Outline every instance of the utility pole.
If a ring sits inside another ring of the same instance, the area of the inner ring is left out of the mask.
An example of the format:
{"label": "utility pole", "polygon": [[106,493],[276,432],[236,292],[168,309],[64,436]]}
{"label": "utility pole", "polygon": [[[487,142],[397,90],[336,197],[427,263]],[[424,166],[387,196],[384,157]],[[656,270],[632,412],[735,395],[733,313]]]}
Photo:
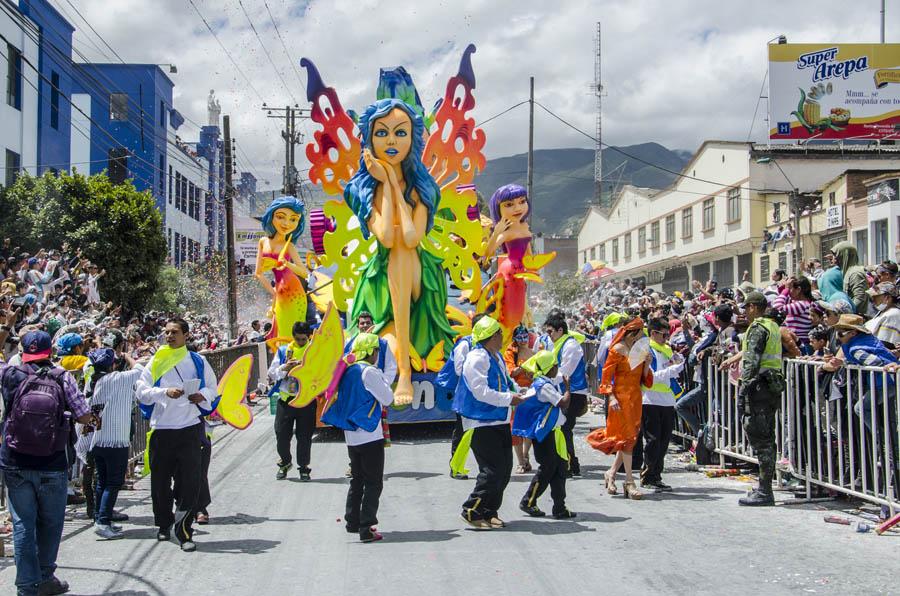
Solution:
{"label": "utility pole", "polygon": [[881,0],[881,5],[880,16],[881,20],[880,23],[880,43],[885,44],[885,0]]}
{"label": "utility pole", "polygon": [[596,107],[597,111],[596,118],[595,169],[594,173],[595,187],[595,198],[597,205],[602,207],[603,196],[602,193],[602,106],[603,88],[601,76],[601,23],[597,21],[595,66],[595,76],[593,86],[593,91],[596,97]]}
{"label": "utility pole", "polygon": [[267,112],[267,117],[284,120],[284,128],[280,134],[285,143],[285,154],[283,178],[283,191],[285,195],[297,196],[298,188],[298,178],[295,163],[295,148],[302,140],[302,134],[298,132],[296,127],[297,119],[310,118],[311,110],[299,108],[297,104],[293,106],[288,105],[283,108],[273,108],[264,103],[262,109]]}
{"label": "utility pole", "polygon": [[225,164],[225,208],[226,230],[226,257],[227,279],[227,306],[229,335],[230,339],[236,339],[238,334],[236,295],[236,272],[234,234],[234,216],[232,175],[233,167],[232,139],[230,133],[230,118],[227,114],[223,119],[224,152]]}
{"label": "utility pole", "polygon": [[[526,190],[531,206],[528,217],[529,221],[529,228],[531,228],[532,217],[535,209],[535,198],[533,194],[534,160],[534,152],[533,148],[534,144],[534,76],[530,77],[529,122],[528,152],[527,163],[527,186]],[[534,237],[532,228],[532,244]]]}

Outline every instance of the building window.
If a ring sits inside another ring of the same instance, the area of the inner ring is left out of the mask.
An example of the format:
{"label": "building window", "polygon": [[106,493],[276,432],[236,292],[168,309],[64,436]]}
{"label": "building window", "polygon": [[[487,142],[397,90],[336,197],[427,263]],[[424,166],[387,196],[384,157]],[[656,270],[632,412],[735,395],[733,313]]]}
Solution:
{"label": "building window", "polygon": [[124,148],[115,148],[108,151],[108,177],[113,184],[120,184],[124,183],[128,176],[127,155],[127,150]]}
{"label": "building window", "polygon": [[666,244],[674,244],[675,240],[675,216],[676,215],[672,214],[666,217],[665,230],[665,238]]}
{"label": "building window", "polygon": [[173,167],[169,164],[168,171],[168,203],[171,205],[173,201]]}
{"label": "building window", "polygon": [[642,226],[638,231],[638,254],[642,255],[646,253],[647,244],[646,231],[646,226]]}
{"label": "building window", "polygon": [[886,218],[872,223],[872,227],[873,247],[875,252],[874,257],[874,262],[879,263],[888,260],[888,228]]}
{"label": "building window", "polygon": [[606,247],[605,242],[604,242],[599,245],[599,259],[602,261],[606,261]]}
{"label": "building window", "polygon": [[714,229],[715,221],[715,209],[714,198],[704,200],[703,205],[703,227],[702,231],[706,232]]}
{"label": "building window", "polygon": [[631,257],[632,245],[632,236],[630,232],[626,234],[625,233],[623,242],[624,246],[624,258],[627,262]]}
{"label": "building window", "polygon": [[7,46],[8,71],[7,82],[7,104],[16,109],[21,110],[22,90],[22,54],[16,47],[8,43]]}
{"label": "building window", "polygon": [[52,71],[51,76],[50,116],[50,126],[55,130],[59,130],[59,119],[60,75]]}
{"label": "building window", "polygon": [[859,263],[868,263],[868,230],[864,229],[854,232],[854,242],[857,249]]}
{"label": "building window", "polygon": [[159,182],[159,193],[161,200],[165,195],[166,184],[165,179],[165,156],[160,153],[158,162]]}
{"label": "building window", "polygon": [[764,281],[768,281],[770,277],[770,261],[768,255],[764,255],[760,257],[760,278]]}
{"label": "building window", "polygon": [[180,172],[175,172],[175,209],[181,212],[181,176]]}
{"label": "building window", "polygon": [[612,239],[612,257],[613,263],[617,263],[619,259],[619,242],[618,238]]}
{"label": "building window", "polygon": [[166,108],[164,100],[160,100],[160,126],[165,128],[166,124]]}
{"label": "building window", "polygon": [[187,240],[188,240],[186,236],[182,235],[181,238],[181,252],[183,260],[188,260],[189,258],[187,247]]}
{"label": "building window", "polygon": [[687,208],[682,211],[682,238],[684,239],[691,238],[693,233],[692,212],[692,208]]}
{"label": "building window", "polygon": [[19,154],[7,149],[6,154],[5,170],[6,174],[5,179],[5,186],[8,188],[15,184],[16,180],[18,177],[21,165],[21,159]]}
{"label": "building window", "polygon": [[778,263],[779,269],[786,271],[787,269],[787,253],[784,251],[778,253]]}
{"label": "building window", "polygon": [[836,193],[832,191],[833,192],[829,192],[829,198],[828,196],[829,206],[832,207],[836,205]]}
{"label": "building window", "polygon": [[733,223],[738,222],[741,218],[741,190],[739,186],[728,190],[727,199],[727,211],[728,223]]}
{"label": "building window", "polygon": [[110,94],[110,120],[122,122],[128,121],[128,95],[121,93]]}
{"label": "building window", "polygon": [[181,209],[183,213],[187,213],[188,188],[188,181],[186,177],[182,174],[181,181],[181,190],[182,204]]}
{"label": "building window", "polygon": [[167,228],[167,242],[168,252],[171,256],[172,252],[172,230],[169,226],[169,228]]}
{"label": "building window", "polygon": [[651,223],[651,238],[650,240],[652,249],[658,249],[660,244],[660,221],[658,220]]}
{"label": "building window", "polygon": [[590,259],[592,260],[596,259],[596,246],[592,246],[590,249]]}
{"label": "building window", "polygon": [[775,202],[773,208],[773,223],[781,223],[781,202]]}

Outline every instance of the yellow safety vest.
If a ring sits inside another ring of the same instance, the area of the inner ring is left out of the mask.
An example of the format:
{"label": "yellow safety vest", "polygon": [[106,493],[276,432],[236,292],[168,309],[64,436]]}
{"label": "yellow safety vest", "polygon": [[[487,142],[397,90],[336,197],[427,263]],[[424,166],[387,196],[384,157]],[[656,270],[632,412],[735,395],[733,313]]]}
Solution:
{"label": "yellow safety vest", "polygon": [[754,325],[760,325],[768,332],[767,341],[762,356],[760,365],[762,369],[782,370],[782,345],[780,328],[775,322],[768,318],[760,317],[755,320],[745,334],[742,343],[742,350],[746,353],[748,349],[748,339],[750,331]]}

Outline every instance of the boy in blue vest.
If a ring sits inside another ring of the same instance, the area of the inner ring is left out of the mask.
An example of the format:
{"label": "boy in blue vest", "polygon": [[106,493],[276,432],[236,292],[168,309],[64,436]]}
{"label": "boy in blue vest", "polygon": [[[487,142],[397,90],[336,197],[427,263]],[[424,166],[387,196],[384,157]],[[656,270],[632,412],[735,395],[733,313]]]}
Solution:
{"label": "boy in blue vest", "polygon": [[556,359],[551,351],[541,350],[521,366],[535,377],[525,396],[526,401],[516,408],[512,434],[532,439],[534,451],[539,467],[519,505],[521,510],[531,517],[544,517],[545,513],[537,507],[537,501],[549,485],[553,502],[552,516],[556,519],[571,519],[577,516],[565,506],[566,490],[567,453],[561,427],[567,418],[560,411],[569,404],[570,393],[567,387],[561,394],[554,382],[559,370]]}
{"label": "boy in blue vest", "polygon": [[577,418],[585,414],[587,410],[587,393],[588,389],[584,353],[579,340],[569,331],[565,316],[561,311],[552,311],[544,323],[545,331],[554,343],[553,351],[556,356],[560,377],[568,380],[571,394],[569,405],[564,411],[566,421],[561,427],[566,443],[568,455],[568,475],[573,476],[581,476],[579,461],[575,453],[573,431]]}
{"label": "boy in blue vest", "polygon": [[509,376],[501,352],[503,341],[501,325],[494,319],[485,315],[473,328],[473,347],[466,356],[458,391],[463,429],[473,431],[471,445],[479,467],[475,488],[462,507],[462,519],[474,529],[488,530],[506,527],[497,514],[502,503],[503,493],[509,481],[513,466],[510,408],[523,402]]}
{"label": "boy in blue vest", "polygon": [[[453,400],[452,407],[456,415],[456,419],[451,438],[451,478],[463,480],[469,479],[466,471],[454,469],[453,462],[464,434],[461,417],[459,413],[459,404],[456,398],[456,392],[459,385],[466,356],[472,348],[473,341],[471,334],[458,338],[450,357],[439,372],[436,378],[436,383],[453,394]],[[472,321],[473,327],[486,315],[482,312],[473,316]],[[465,444],[464,448],[468,451],[469,447]],[[458,458],[463,460],[462,465],[466,464],[463,458]]]}
{"label": "boy in blue vest", "polygon": [[381,422],[381,408],[393,403],[393,394],[381,371],[375,365],[379,356],[379,336],[369,333],[361,333],[354,340],[352,352],[358,360],[346,369],[339,384],[337,398],[322,416],[322,421],[343,430],[350,460],[351,476],[344,519],[348,533],[358,533],[362,542],[374,542],[384,538],[376,530],[379,501],[383,486],[384,454],[384,437]]}
{"label": "boy in blue vest", "polygon": [[302,408],[296,408],[289,405],[289,401],[295,397],[299,388],[296,379],[288,376],[291,370],[299,364],[307,348],[312,331],[308,323],[300,321],[293,324],[292,332],[293,341],[278,348],[268,372],[269,378],[277,383],[271,393],[272,398],[277,399],[274,427],[276,438],[276,447],[279,458],[276,480],[285,479],[292,465],[291,448],[291,436],[296,438],[296,461],[301,482],[305,482],[311,479],[310,459],[312,438],[316,427],[316,400]]}

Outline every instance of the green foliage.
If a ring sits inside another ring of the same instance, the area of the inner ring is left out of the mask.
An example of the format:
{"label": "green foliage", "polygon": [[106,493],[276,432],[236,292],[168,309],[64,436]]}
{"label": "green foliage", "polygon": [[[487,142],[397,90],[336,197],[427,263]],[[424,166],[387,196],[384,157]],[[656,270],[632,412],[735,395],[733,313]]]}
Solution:
{"label": "green foliage", "polygon": [[106,269],[107,275],[101,281],[101,293],[105,299],[132,309],[143,309],[156,289],[158,274],[166,256],[166,242],[162,230],[162,217],[150,192],[138,192],[130,182],[119,185],[112,184],[106,175],[100,174],[87,177],[79,173],[54,175],[48,172],[39,178],[23,173],[14,185],[4,191],[0,200],[0,212],[15,216],[0,220],[0,236],[13,238],[13,244],[32,250],[39,248],[61,248],[64,243],[81,250],[84,257]]}
{"label": "green foliage", "polygon": [[554,306],[566,309],[578,308],[588,298],[590,285],[584,276],[579,275],[573,276],[569,274],[560,274],[546,280],[544,288],[544,297]]}
{"label": "green foliage", "polygon": [[182,278],[179,270],[170,265],[165,265],[160,268],[155,291],[149,300],[146,309],[168,312],[180,312],[179,299]]}

